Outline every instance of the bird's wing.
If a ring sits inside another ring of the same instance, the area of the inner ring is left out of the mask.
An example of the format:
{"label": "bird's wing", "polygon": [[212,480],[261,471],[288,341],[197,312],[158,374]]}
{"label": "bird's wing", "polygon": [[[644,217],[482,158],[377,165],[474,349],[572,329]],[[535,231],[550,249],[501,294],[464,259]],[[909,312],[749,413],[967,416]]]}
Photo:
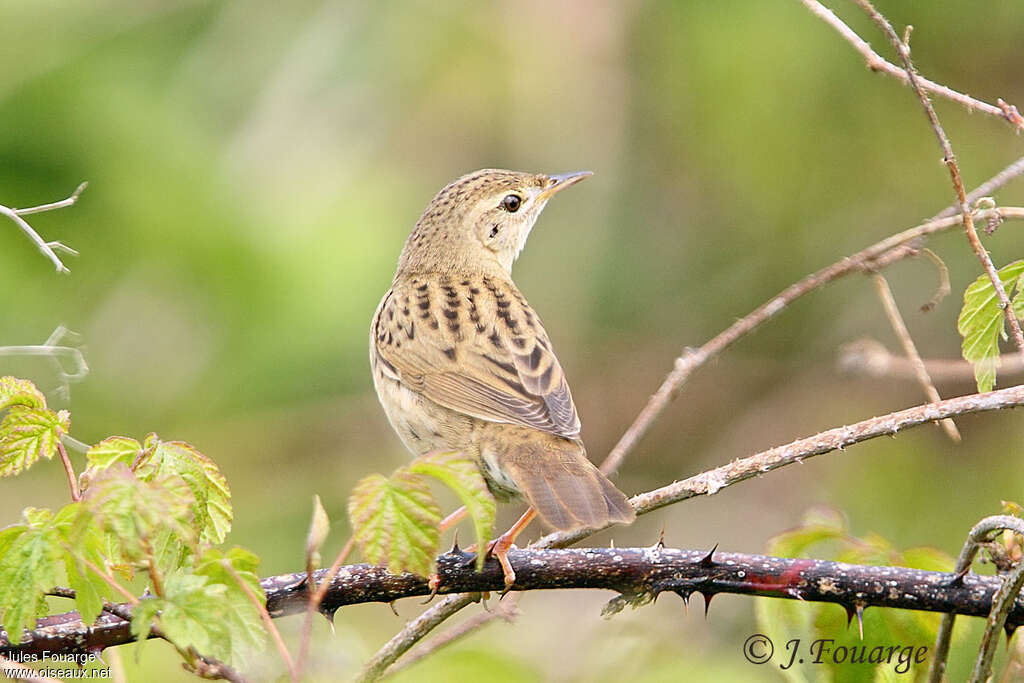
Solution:
{"label": "bird's wing", "polygon": [[520,424],[569,438],[580,435],[580,423],[566,379],[539,318],[512,282],[480,277],[463,279],[434,276],[415,278],[395,286],[382,301],[375,317],[372,340],[377,361],[384,372],[433,401],[448,408],[487,421]]}

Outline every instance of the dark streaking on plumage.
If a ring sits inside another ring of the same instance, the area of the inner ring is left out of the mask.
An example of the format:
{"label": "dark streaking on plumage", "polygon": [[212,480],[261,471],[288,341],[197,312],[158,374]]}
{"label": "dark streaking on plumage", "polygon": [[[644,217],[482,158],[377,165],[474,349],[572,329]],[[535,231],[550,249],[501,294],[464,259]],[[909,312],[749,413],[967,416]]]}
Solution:
{"label": "dark streaking on plumage", "polygon": [[390,291],[383,297],[372,322],[370,358],[378,395],[394,428],[410,450],[419,455],[433,450],[461,450],[476,459],[493,492],[504,499],[521,493],[549,526],[564,529],[631,521],[635,515],[627,500],[587,458],[580,436],[580,423],[565,375],[541,321],[511,279],[510,270],[548,198],[586,175],[553,176],[484,169],[464,176],[443,189],[427,207],[407,241]]}

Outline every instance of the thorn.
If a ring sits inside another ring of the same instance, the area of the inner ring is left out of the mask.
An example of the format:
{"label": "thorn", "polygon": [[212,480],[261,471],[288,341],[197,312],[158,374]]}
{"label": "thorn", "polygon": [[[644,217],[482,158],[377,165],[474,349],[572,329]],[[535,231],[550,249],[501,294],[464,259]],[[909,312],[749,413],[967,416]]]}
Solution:
{"label": "thorn", "polygon": [[656,549],[659,550],[663,549],[665,546],[664,542],[665,532],[665,527],[664,522],[659,535],[659,539],[656,545]]}
{"label": "thorn", "polygon": [[846,612],[847,618],[847,629],[849,626],[855,613],[855,609],[853,605],[848,605],[844,604],[842,605]]}
{"label": "thorn", "polygon": [[489,613],[492,612],[488,603],[488,601],[490,598],[490,591],[485,591],[480,594],[481,596],[481,604],[484,610]]}
{"label": "thorn", "polygon": [[448,552],[451,554],[461,554],[462,552],[459,546],[458,541],[458,528],[456,528],[454,534],[452,549]]}
{"label": "thorn", "polygon": [[713,556],[718,546],[717,542],[714,547],[710,551],[710,552],[699,561],[699,565],[703,567],[710,567],[714,566]]}
{"label": "thorn", "polygon": [[961,571],[956,573],[956,574],[949,584],[949,587],[964,587],[964,579],[966,575],[971,571],[969,566]]}
{"label": "thorn", "polygon": [[613,538],[609,540],[609,547],[610,549],[614,549],[615,547],[614,542],[614,538]]}
{"label": "thorn", "polygon": [[858,603],[855,608],[855,612],[858,620],[859,638],[863,641],[864,636],[863,619],[863,615],[865,608],[864,604]]}
{"label": "thorn", "polygon": [[1004,629],[1006,636],[1007,641],[1006,645],[1009,649],[1010,642],[1015,632],[1019,625],[1012,625],[1007,622],[1004,625]]}
{"label": "thorn", "polygon": [[[395,601],[391,601],[387,603],[391,610],[395,616],[400,616],[395,606]],[[329,620],[333,624],[333,612]]]}
{"label": "thorn", "polygon": [[701,594],[704,599],[704,608],[705,619],[707,619],[710,605],[711,601],[715,595],[715,593],[700,591]]}
{"label": "thorn", "polygon": [[677,590],[676,593],[683,600],[687,613],[688,609],[689,600],[691,593],[690,591],[682,590]]}
{"label": "thorn", "polygon": [[[325,608],[321,603],[317,610],[327,621],[331,628],[333,635],[334,631],[334,618],[338,608],[336,607],[332,608],[328,607]],[[391,609],[394,609],[393,605]]]}

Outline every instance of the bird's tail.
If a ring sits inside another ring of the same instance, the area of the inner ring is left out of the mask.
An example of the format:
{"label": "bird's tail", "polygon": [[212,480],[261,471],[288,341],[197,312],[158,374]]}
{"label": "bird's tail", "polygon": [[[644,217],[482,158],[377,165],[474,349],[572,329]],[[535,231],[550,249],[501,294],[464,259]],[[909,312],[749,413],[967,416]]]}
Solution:
{"label": "bird's tail", "polygon": [[546,434],[543,443],[538,443],[535,430],[529,442],[512,445],[499,455],[499,464],[544,522],[555,529],[566,530],[583,527],[596,528],[612,523],[631,523],[635,518],[635,512],[624,494],[615,487],[588,459],[582,443]]}

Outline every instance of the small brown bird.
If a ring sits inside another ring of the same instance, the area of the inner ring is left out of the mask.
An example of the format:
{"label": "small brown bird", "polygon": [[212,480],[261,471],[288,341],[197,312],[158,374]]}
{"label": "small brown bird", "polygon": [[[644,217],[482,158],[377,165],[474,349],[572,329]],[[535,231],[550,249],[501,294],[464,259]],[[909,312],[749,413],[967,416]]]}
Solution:
{"label": "small brown bird", "polygon": [[[516,578],[506,554],[516,536],[537,513],[552,528],[563,530],[631,522],[636,516],[625,496],[588,460],[580,435],[581,426],[567,381],[542,323],[512,280],[510,271],[545,203],[556,193],[591,175],[587,172],[551,175],[485,169],[465,175],[442,189],[428,205],[405,244],[392,285],[379,304],[370,329],[370,359],[376,391],[392,425],[409,450],[418,455],[437,450],[460,450],[477,461],[492,493],[502,501],[522,495],[532,508],[490,547],[501,563],[509,586]],[[450,524],[462,517],[457,512],[442,524]]]}

